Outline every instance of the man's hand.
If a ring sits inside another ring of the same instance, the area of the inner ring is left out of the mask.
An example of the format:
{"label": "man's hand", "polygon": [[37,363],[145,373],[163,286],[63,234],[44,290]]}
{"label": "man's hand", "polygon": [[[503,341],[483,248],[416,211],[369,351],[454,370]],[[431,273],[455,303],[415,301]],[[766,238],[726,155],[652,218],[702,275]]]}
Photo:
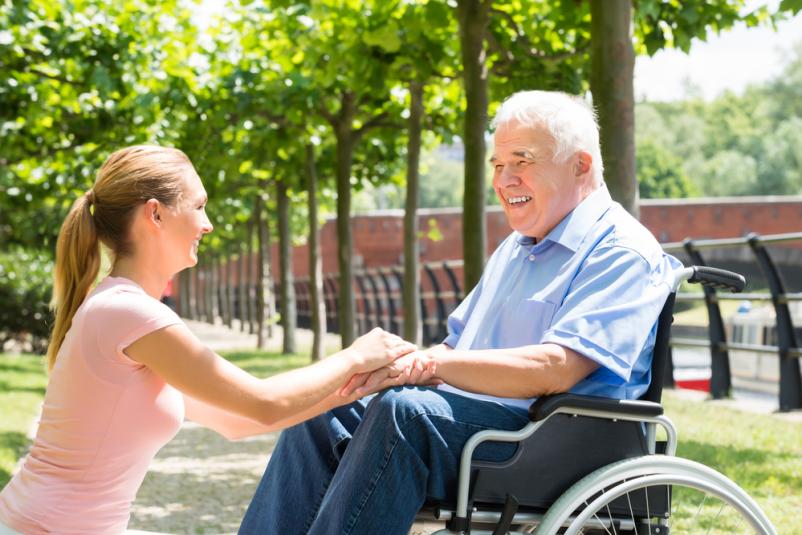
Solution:
{"label": "man's hand", "polygon": [[436,365],[435,360],[425,353],[420,351],[414,351],[403,356],[383,367],[369,373],[356,374],[340,389],[339,394],[343,397],[356,399],[389,387],[404,385],[434,385],[443,383],[436,375]]}

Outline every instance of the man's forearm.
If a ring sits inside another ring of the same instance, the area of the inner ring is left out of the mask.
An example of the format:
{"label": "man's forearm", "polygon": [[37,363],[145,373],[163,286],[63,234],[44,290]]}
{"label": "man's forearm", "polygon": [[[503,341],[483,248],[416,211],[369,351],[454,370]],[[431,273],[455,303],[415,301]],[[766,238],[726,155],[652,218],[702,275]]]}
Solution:
{"label": "man's forearm", "polygon": [[446,383],[466,391],[502,397],[527,398],[567,391],[580,380],[597,368],[597,364],[573,351],[555,344],[544,344],[494,350],[454,350],[442,344],[426,351],[436,361],[436,376]]}

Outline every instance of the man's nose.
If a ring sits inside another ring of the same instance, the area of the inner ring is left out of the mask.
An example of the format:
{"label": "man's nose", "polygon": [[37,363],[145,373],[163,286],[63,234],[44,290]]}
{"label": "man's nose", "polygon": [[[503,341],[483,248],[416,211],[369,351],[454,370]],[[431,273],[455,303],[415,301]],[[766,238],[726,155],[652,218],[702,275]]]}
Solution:
{"label": "man's nose", "polygon": [[520,184],[520,176],[515,169],[510,166],[504,166],[501,171],[498,175],[498,185],[501,187],[505,187],[516,186]]}

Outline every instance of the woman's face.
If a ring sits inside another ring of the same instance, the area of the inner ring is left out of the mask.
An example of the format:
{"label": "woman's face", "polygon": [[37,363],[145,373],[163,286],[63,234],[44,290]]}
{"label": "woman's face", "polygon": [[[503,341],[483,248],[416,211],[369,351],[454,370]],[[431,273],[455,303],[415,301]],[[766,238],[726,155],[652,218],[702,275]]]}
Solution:
{"label": "woman's face", "polygon": [[206,214],[205,209],[207,201],[207,194],[197,174],[193,170],[185,175],[183,193],[176,206],[164,210],[166,238],[166,251],[167,257],[174,260],[175,264],[173,272],[177,272],[197,264],[199,243],[203,235],[211,232],[213,227]]}

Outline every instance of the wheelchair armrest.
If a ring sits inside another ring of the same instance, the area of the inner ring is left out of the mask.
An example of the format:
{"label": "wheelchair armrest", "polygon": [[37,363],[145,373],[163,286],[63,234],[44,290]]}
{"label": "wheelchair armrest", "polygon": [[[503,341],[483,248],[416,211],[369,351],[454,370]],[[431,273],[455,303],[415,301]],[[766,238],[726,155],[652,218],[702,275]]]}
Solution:
{"label": "wheelchair armrest", "polygon": [[591,396],[566,393],[553,395],[540,397],[528,409],[530,421],[536,422],[546,418],[559,408],[569,409],[576,409],[600,411],[608,413],[612,419],[617,415],[623,416],[646,417],[655,417],[663,414],[663,406],[653,402],[637,400],[622,400]]}

